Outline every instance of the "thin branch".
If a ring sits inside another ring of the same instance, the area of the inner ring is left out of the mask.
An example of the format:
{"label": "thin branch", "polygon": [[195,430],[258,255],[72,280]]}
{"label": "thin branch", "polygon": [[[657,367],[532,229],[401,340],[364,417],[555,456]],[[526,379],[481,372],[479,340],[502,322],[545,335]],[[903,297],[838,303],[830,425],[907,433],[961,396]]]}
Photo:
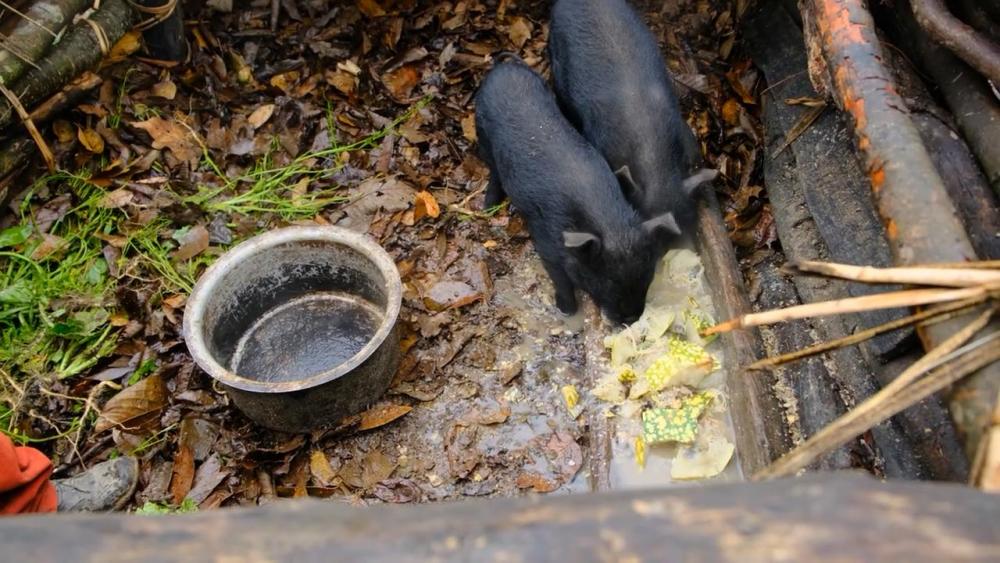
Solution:
{"label": "thin branch", "polygon": [[963,300],[928,309],[906,317],[885,323],[844,337],[821,343],[787,353],[762,359],[747,366],[746,370],[757,370],[773,367],[862,342],[880,334],[915,324],[925,326],[953,318],[980,304],[986,300],[987,296],[983,296]]}
{"label": "thin branch", "polygon": [[814,274],[867,283],[882,283],[924,285],[955,287],[967,287],[1000,282],[1000,271],[973,269],[918,267],[877,268],[873,267],[811,261],[804,261],[788,265],[794,272]]}
{"label": "thin branch", "polygon": [[764,325],[785,321],[805,318],[892,308],[909,307],[962,299],[974,298],[990,294],[1000,289],[1000,284],[992,284],[983,286],[957,289],[921,289],[892,292],[801,305],[780,309],[744,315],[721,323],[702,331],[703,336],[726,332],[740,328]]}

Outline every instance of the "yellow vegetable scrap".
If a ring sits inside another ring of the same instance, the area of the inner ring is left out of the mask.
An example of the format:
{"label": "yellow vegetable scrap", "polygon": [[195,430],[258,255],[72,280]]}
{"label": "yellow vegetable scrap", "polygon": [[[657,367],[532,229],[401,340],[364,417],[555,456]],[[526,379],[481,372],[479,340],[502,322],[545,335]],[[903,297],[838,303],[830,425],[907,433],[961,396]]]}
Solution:
{"label": "yellow vegetable scrap", "polygon": [[683,400],[678,408],[655,408],[644,410],[642,414],[643,440],[648,444],[655,444],[668,442],[691,443],[695,440],[698,429],[698,419],[714,398],[716,393],[710,391],[705,391],[691,396]]}
{"label": "yellow vegetable scrap", "polygon": [[637,379],[637,375],[633,369],[630,365],[625,365],[618,374],[617,378],[620,383],[624,384],[628,384],[633,382]]}
{"label": "yellow vegetable scrap", "polygon": [[683,369],[713,361],[713,369],[718,369],[713,358],[699,345],[671,335],[668,340],[668,350],[667,354],[659,358],[645,371],[644,376],[652,390],[658,391],[670,385],[672,381]]}
{"label": "yellow vegetable scrap", "polygon": [[642,435],[638,435],[635,439],[634,445],[635,449],[635,457],[637,465],[640,469],[644,469],[646,462],[646,445]]}
{"label": "yellow vegetable scrap", "polygon": [[561,388],[561,392],[568,409],[572,412],[579,402],[579,394],[574,385],[566,385]]}

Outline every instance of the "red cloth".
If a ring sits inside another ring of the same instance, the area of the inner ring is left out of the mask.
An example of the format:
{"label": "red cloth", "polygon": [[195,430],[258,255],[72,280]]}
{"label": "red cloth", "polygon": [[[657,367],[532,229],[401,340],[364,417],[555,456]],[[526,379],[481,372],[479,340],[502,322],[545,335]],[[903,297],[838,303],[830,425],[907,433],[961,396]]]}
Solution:
{"label": "red cloth", "polygon": [[0,515],[39,512],[55,512],[57,505],[57,495],[54,487],[49,480],[52,470],[52,464],[46,456],[34,448],[15,446],[9,437],[0,432]]}

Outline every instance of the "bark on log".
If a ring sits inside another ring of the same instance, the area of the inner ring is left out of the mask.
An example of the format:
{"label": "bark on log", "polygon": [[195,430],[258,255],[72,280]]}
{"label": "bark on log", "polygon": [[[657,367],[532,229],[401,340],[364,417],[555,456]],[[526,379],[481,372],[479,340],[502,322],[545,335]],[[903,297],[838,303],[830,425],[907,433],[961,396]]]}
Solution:
{"label": "bark on log", "polygon": [[0,520],[5,558],[11,561],[145,561],[355,561],[396,563],[402,561],[775,561],[996,561],[1000,554],[1000,520],[996,519],[997,497],[962,486],[913,482],[881,482],[848,474],[822,474],[806,478],[637,492],[481,500],[411,506],[383,505],[367,508],[320,500],[290,500],[259,507],[151,517],[117,514],[82,514],[14,517]]}
{"label": "bark on log", "polygon": [[[839,105],[851,115],[858,146],[864,153],[869,177],[897,264],[957,262],[975,259],[976,255],[934,166],[883,63],[884,58],[871,16],[862,0],[802,0],[803,20],[806,24],[811,66],[810,77],[832,94]],[[963,380],[951,397],[951,412],[964,441],[967,458],[974,459],[1000,390],[1000,364],[985,368]],[[929,327],[925,346],[937,345],[968,322],[967,317]]]}
{"label": "bark on log", "polygon": [[[38,63],[39,68],[30,70],[9,88],[19,96],[22,104],[29,108],[60,89],[73,78],[96,66],[103,56],[100,42],[93,28],[82,20],[70,28],[56,47]],[[109,49],[137,20],[137,12],[124,0],[106,0],[89,19],[102,29],[107,38]],[[8,127],[17,117],[5,99],[0,102],[0,131]]]}
{"label": "bark on log", "polygon": [[954,16],[942,0],[911,0],[913,12],[919,24],[939,43],[943,45],[996,84],[1000,84],[1000,47],[971,27]]}
{"label": "bark on log", "polygon": [[[768,465],[790,449],[791,443],[785,422],[783,410],[773,390],[773,376],[767,373],[747,374],[743,368],[761,357],[762,345],[754,331],[733,331],[720,336],[727,362],[731,367],[728,372],[727,387],[730,397],[731,414],[738,447],[737,454],[744,474],[752,474]],[[730,318],[752,312],[732,245],[722,221],[719,206],[713,191],[705,190],[706,194],[698,205],[699,250],[715,307],[716,318]]]}
{"label": "bark on log", "polygon": [[24,13],[31,21],[20,19],[17,26],[0,42],[0,82],[7,85],[15,83],[30,66],[24,59],[36,64],[51,46],[57,34],[79,13],[91,4],[91,0],[36,0]]}

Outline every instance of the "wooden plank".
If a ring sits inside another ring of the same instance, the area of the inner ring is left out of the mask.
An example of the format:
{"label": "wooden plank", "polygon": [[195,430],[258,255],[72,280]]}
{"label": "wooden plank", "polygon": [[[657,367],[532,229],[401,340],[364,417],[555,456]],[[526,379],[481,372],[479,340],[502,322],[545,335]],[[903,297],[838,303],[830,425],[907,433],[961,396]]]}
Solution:
{"label": "wooden plank", "polygon": [[997,497],[956,485],[913,482],[882,482],[845,473],[812,475],[808,478],[651,491],[471,501],[409,506],[382,505],[368,508],[321,500],[289,500],[262,507],[217,510],[185,515],[143,517],[121,514],[91,514],[30,516],[0,519],[4,560],[36,563],[70,561],[146,561],[362,561],[366,562],[435,561],[802,561],[996,561],[1000,556],[1000,523]]}
{"label": "wooden plank", "polygon": [[[773,391],[773,375],[768,373],[748,375],[743,368],[761,357],[762,346],[755,330],[738,330],[721,335],[728,371],[727,387],[730,397],[729,404],[736,438],[737,454],[744,474],[753,474],[790,449],[791,443],[781,406]],[[718,319],[732,318],[752,311],[730,239],[722,222],[721,213],[714,193],[706,189],[707,194],[699,204],[699,250]]]}

